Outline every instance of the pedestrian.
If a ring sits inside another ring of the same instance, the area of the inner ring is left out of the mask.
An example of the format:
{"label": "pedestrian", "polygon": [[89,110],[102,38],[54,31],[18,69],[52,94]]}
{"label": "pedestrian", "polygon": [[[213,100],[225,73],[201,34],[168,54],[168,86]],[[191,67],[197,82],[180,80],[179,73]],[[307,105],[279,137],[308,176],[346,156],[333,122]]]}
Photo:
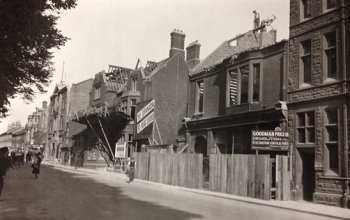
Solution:
{"label": "pedestrian", "polygon": [[82,152],[77,152],[75,156],[75,169],[79,168],[77,167],[82,165],[81,164]]}
{"label": "pedestrian", "polygon": [[42,160],[40,156],[40,153],[36,153],[35,156],[34,161],[32,165],[32,172],[35,176],[35,178],[38,178],[38,174],[40,173],[40,165]]}
{"label": "pedestrian", "polygon": [[127,183],[131,183],[134,179],[135,173],[136,162],[132,156],[128,163],[129,177],[129,182]]}
{"label": "pedestrian", "polygon": [[9,159],[8,155],[9,151],[7,147],[4,147],[0,149],[0,198],[3,189],[4,181],[6,174],[9,168]]}

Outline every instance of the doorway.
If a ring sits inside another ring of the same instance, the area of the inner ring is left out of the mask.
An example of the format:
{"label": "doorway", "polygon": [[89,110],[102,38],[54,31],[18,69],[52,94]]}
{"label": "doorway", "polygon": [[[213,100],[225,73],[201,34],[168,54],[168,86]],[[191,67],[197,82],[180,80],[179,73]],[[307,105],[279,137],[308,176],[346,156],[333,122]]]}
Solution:
{"label": "doorway", "polygon": [[303,190],[302,192],[303,200],[308,201],[313,201],[313,194],[315,191],[315,171],[314,167],[315,159],[314,152],[313,150],[311,151],[304,151],[300,152],[300,155],[302,163],[302,186]]}

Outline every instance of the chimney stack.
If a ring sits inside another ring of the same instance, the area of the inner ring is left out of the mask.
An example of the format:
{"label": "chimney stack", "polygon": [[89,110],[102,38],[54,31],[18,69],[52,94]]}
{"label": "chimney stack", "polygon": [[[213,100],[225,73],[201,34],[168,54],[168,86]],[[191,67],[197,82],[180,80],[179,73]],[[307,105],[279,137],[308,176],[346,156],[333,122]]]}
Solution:
{"label": "chimney stack", "polygon": [[179,52],[185,59],[185,53],[184,49],[185,37],[186,36],[184,32],[180,30],[175,29],[170,33],[171,39],[171,46],[169,54],[169,57],[171,57],[178,53]]}
{"label": "chimney stack", "polygon": [[191,69],[192,69],[197,65],[200,63],[200,44],[197,40],[192,43],[186,48],[187,53],[186,57],[186,61],[190,68]]}

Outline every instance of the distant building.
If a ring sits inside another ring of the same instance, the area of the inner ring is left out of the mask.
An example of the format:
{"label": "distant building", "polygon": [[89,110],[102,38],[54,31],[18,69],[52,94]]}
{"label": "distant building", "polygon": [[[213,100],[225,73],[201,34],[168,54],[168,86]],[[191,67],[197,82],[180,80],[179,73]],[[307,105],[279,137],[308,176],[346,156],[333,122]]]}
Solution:
{"label": "distant building", "polygon": [[28,153],[30,151],[35,152],[39,151],[43,151],[46,144],[46,137],[48,118],[48,110],[47,101],[43,101],[42,106],[41,108],[37,108],[35,109],[37,110],[30,115],[29,114],[27,123],[25,127],[26,131],[25,144],[25,153]]}
{"label": "distant building", "polygon": [[14,122],[8,125],[7,131],[1,134],[0,135],[0,148],[4,147],[8,147],[9,149],[9,151],[13,151],[17,149],[12,145],[12,137],[13,133],[18,131],[22,129],[21,123],[18,121],[19,122]]}
{"label": "distant building", "polygon": [[288,93],[289,123],[290,140],[293,147],[292,158],[293,163],[292,170],[293,181],[292,188],[292,196],[297,200],[304,200],[327,205],[350,207],[349,184],[350,167],[349,158],[349,121],[350,109],[349,82],[350,72],[349,63],[350,47],[349,1],[341,0],[290,0],[290,25]]}
{"label": "distant building", "polygon": [[85,127],[78,126],[74,127],[70,126],[73,122],[69,121],[73,113],[79,110],[85,110],[89,102],[91,87],[92,83],[92,79],[89,79],[75,84],[69,85],[63,82],[57,84],[52,95],[51,94],[50,100],[48,122],[48,134],[47,136],[48,142],[46,146],[47,148],[45,151],[46,159],[52,162],[56,162],[60,163],[69,164],[71,157],[71,153],[72,142],[71,144],[72,133],[85,129]]}
{"label": "distant building", "polygon": [[26,129],[24,127],[18,130],[13,132],[12,135],[12,149],[16,151],[20,151],[24,152],[25,146]]}

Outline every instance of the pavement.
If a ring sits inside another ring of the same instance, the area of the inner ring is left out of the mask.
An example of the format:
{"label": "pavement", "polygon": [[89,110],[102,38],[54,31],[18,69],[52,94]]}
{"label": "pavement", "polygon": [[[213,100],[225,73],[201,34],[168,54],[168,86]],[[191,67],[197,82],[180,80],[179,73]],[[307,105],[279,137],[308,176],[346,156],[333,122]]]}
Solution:
{"label": "pavement", "polygon": [[[350,219],[350,209],[347,209],[338,207],[328,206],[301,201],[285,201],[267,200],[263,200],[245,197],[238,196],[216,192],[209,191],[205,190],[195,189],[169,185],[153,182],[143,180],[135,179],[134,181],[139,183],[155,185],[155,186],[165,188],[168,190],[177,190],[189,192],[197,194],[205,195],[214,197],[242,202],[252,204],[294,211],[300,212],[332,218],[339,219]],[[77,169],[71,166],[54,164],[45,164],[53,167],[57,169],[68,170],[73,170],[77,172],[93,174],[108,175],[108,176],[113,175],[116,177],[123,179],[128,180],[128,178],[125,174],[111,171],[113,169],[89,169],[80,167]]]}

